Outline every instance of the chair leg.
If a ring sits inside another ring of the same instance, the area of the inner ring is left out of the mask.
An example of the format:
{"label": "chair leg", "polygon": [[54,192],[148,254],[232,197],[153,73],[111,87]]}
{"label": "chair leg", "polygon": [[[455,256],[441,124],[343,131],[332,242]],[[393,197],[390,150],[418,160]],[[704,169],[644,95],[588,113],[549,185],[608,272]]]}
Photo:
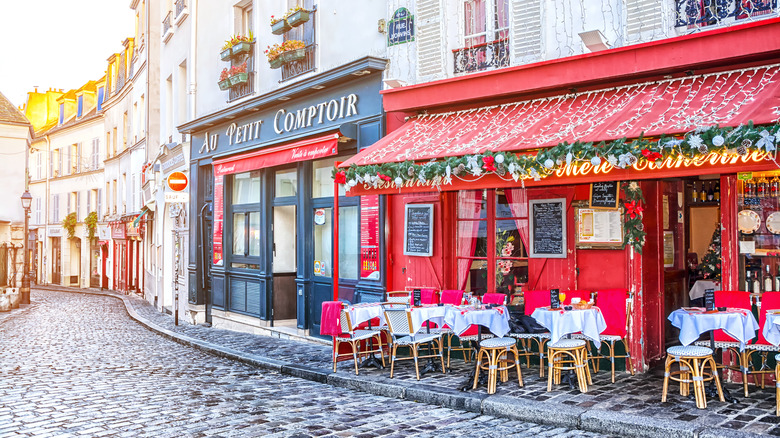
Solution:
{"label": "chair leg", "polygon": [[632,360],[630,353],[629,347],[627,341],[624,339],[622,339],[624,346],[626,354],[626,358],[631,375],[634,377],[635,373]]}
{"label": "chair leg", "polygon": [[554,361],[557,355],[553,349],[548,352],[548,381],[547,390],[549,393],[552,389],[553,377],[555,373],[553,368],[554,366]]}
{"label": "chair leg", "polygon": [[590,371],[589,365],[588,365],[590,360],[589,356],[589,352],[586,348],[583,352],[583,356],[584,369],[587,379],[588,385],[593,385],[592,378]]}
{"label": "chair leg", "polygon": [[667,356],[665,363],[664,372],[664,378],[662,392],[662,398],[661,403],[666,402],[667,398],[669,380],[670,376],[670,366],[673,361],[671,357]]}
{"label": "chair leg", "polygon": [[[439,357],[441,362],[442,368],[442,373],[446,375],[447,367],[446,369],[444,365],[443,350],[443,338],[439,338],[438,340],[439,348]],[[448,359],[448,365],[449,363],[449,357]]]}
{"label": "chair leg", "polygon": [[[539,350],[540,366],[540,378],[544,378],[544,352],[547,341],[546,339],[538,338],[536,339]],[[549,358],[548,356],[548,360],[549,362]]]}
{"label": "chair leg", "polygon": [[335,373],[337,370],[337,365],[338,349],[339,343],[334,336],[334,340],[333,361],[333,372]]}
{"label": "chair leg", "polygon": [[702,380],[703,378],[702,372],[705,361],[700,365],[698,358],[692,358],[690,369],[691,368],[694,392],[697,408],[702,409],[706,409],[707,403]]}
{"label": "chair leg", "polygon": [[472,389],[477,389],[479,378],[480,371],[480,366],[482,358],[483,351],[484,350],[480,349],[477,354],[475,361],[476,365],[475,370],[475,374],[474,381]]}
{"label": "chair leg", "polygon": [[390,377],[392,380],[394,372],[394,367],[397,350],[397,346],[398,347],[397,343],[394,343],[392,349],[391,358],[390,373]]}
{"label": "chair leg", "polygon": [[615,384],[615,348],[614,341],[609,341],[611,342],[607,345],[609,350],[611,366],[611,382]]}
{"label": "chair leg", "polygon": [[780,416],[780,363],[777,363],[775,369],[776,392],[776,416]]}
{"label": "chair leg", "polygon": [[748,364],[750,360],[750,355],[747,350],[745,351],[739,352],[739,365],[741,370],[743,383],[744,395],[746,397],[748,397],[749,390],[748,387]]}
{"label": "chair leg", "polygon": [[[705,360],[709,363],[712,370],[713,375],[717,388],[720,402],[725,402],[725,398],[723,392],[721,383],[719,373],[717,369],[717,365],[712,357]],[[703,375],[703,371],[701,374]]]}
{"label": "chair leg", "polygon": [[418,344],[413,344],[411,348],[412,348],[415,367],[417,381],[418,380],[419,382],[420,378],[419,368],[418,359]]}

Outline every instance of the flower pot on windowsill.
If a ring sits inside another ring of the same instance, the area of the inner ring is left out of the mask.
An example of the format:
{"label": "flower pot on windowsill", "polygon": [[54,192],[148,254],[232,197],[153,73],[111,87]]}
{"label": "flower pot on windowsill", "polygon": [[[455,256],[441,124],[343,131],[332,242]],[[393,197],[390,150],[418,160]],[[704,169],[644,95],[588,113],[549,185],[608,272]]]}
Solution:
{"label": "flower pot on windowsill", "polygon": [[229,89],[231,85],[231,83],[230,78],[223,80],[218,82],[218,83],[220,90],[224,91]]}
{"label": "flower pot on windowsill", "polygon": [[296,27],[308,21],[309,19],[310,12],[305,10],[299,10],[294,13],[287,18],[287,23],[292,27]]}
{"label": "flower pot on windowsill", "polygon": [[220,54],[220,56],[221,60],[226,61],[230,59],[231,53],[232,48],[230,48],[223,50]]}
{"label": "flower pot on windowsill", "polygon": [[305,48],[300,48],[302,49],[289,50],[281,53],[280,57],[282,58],[282,62],[285,64],[300,60],[305,57]]}
{"label": "flower pot on windowsill", "polygon": [[276,35],[280,35],[292,29],[292,28],[289,24],[286,19],[284,19],[276,22],[271,25],[272,31],[272,33]]}
{"label": "flower pot on windowsill", "polygon": [[248,82],[248,74],[246,73],[239,73],[234,75],[229,78],[231,87],[244,83]]}
{"label": "flower pot on windowsill", "polygon": [[269,64],[272,70],[273,69],[277,69],[281,67],[283,63],[282,61],[282,57],[281,56],[277,56],[277,57],[271,60],[269,60]]}
{"label": "flower pot on windowsill", "polygon": [[243,41],[238,43],[232,47],[232,56],[236,56],[241,54],[244,53],[249,53],[251,50],[251,44],[248,42],[243,42]]}

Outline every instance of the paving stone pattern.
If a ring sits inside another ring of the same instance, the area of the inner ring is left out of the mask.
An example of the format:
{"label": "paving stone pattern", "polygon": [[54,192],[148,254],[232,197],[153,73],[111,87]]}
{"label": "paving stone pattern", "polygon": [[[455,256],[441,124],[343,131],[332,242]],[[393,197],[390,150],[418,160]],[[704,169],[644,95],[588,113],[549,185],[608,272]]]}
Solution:
{"label": "paving stone pattern", "polygon": [[[348,437],[467,436],[599,436],[592,433],[480,415],[338,388],[259,369],[218,357],[175,343],[146,329],[128,317],[123,303],[115,298],[75,293],[33,290],[33,304],[22,312],[0,318],[0,437],[99,437],[248,436],[295,437],[328,436]],[[133,305],[144,315],[187,335],[303,364],[328,365],[328,348],[316,345],[190,326],[173,327],[171,317],[159,314],[139,298]],[[442,382],[456,381],[448,376]]]}
{"label": "paving stone pattern", "polygon": [[[775,416],[775,389],[772,384],[763,389],[750,384],[750,397],[744,398],[741,384],[723,384],[739,402],[726,404],[710,397],[706,411],[696,408],[694,396],[682,397],[676,384],[671,382],[667,403],[661,403],[662,376],[643,374],[632,375],[619,371],[615,384],[611,383],[606,361],[602,361],[602,371],[594,375],[594,383],[585,394],[561,385],[550,392],[546,391],[547,380],[539,378],[538,366],[523,368],[524,388],[508,383],[499,385],[497,395],[610,411],[649,417],[687,421],[694,426],[718,427],[746,432],[780,436],[780,417]],[[330,348],[325,346],[190,325],[174,326],[172,317],[159,312],[142,299],[135,299],[130,302],[140,315],[167,329],[237,350],[326,371],[332,370]],[[419,383],[455,390],[462,386],[471,367],[461,360],[453,360],[451,372],[445,375],[440,373],[424,375]],[[364,369],[360,371],[360,376],[369,376],[379,382],[417,384],[411,362],[407,361],[397,367],[393,380],[389,378],[389,370]],[[353,370],[351,362],[339,362],[338,373],[349,373]],[[473,392],[487,393],[483,387]]]}

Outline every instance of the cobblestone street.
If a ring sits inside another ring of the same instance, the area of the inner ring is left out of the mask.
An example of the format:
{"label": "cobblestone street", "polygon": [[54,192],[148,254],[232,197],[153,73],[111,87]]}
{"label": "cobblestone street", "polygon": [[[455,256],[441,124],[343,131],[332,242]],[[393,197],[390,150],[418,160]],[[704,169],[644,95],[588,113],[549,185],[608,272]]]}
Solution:
{"label": "cobblestone street", "polygon": [[587,432],[508,420],[351,391],[254,368],[180,345],[149,331],[129,318],[121,301],[108,297],[46,291],[32,291],[33,307],[0,321],[0,437],[37,436],[146,436],[153,437],[176,436],[459,436],[598,436]]}

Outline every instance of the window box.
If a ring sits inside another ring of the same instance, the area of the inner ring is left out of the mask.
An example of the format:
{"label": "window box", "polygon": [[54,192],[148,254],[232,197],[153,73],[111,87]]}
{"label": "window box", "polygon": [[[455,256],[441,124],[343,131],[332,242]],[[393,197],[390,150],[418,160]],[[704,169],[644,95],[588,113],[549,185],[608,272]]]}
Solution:
{"label": "window box", "polygon": [[241,54],[244,53],[249,53],[251,50],[251,44],[248,42],[242,41],[233,46],[232,46],[231,50],[232,52],[232,56],[236,56]]}
{"label": "window box", "polygon": [[271,68],[272,69],[276,69],[280,68],[283,64],[281,55],[273,59],[269,60],[269,64]]}
{"label": "window box", "polygon": [[230,78],[219,81],[218,83],[220,90],[224,91],[229,89],[231,84]]}
{"label": "window box", "polygon": [[282,64],[286,64],[303,59],[305,56],[305,48],[301,48],[293,50],[286,51],[281,53],[280,57],[282,58]]}
{"label": "window box", "polygon": [[309,19],[310,12],[305,10],[301,9],[290,15],[287,19],[287,23],[292,27],[296,27],[308,21]]}
{"label": "window box", "polygon": [[231,48],[229,48],[224,50],[220,53],[220,57],[222,61],[227,61],[230,59],[231,55]]}
{"label": "window box", "polygon": [[281,35],[288,31],[292,29],[292,26],[290,26],[286,19],[282,19],[275,22],[271,25],[272,33],[276,35]]}
{"label": "window box", "polygon": [[234,75],[229,78],[230,84],[231,87],[244,83],[248,82],[248,74],[246,73],[239,73]]}

